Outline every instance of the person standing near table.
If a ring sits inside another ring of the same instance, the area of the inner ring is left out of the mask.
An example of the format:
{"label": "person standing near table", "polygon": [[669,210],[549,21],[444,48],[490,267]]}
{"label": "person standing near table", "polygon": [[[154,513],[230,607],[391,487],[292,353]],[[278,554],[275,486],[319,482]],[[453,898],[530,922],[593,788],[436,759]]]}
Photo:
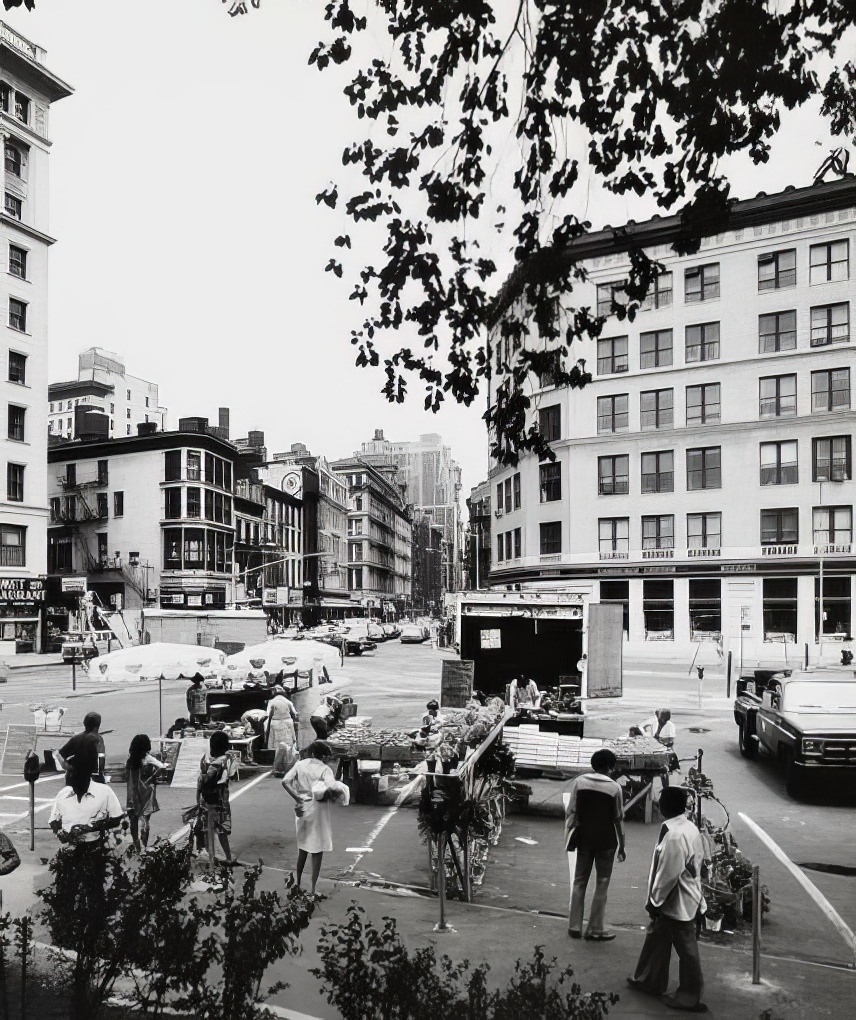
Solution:
{"label": "person standing near table", "polygon": [[155,782],[156,773],[166,766],[151,754],[152,747],[150,738],[145,734],[139,734],[132,738],[126,767],[127,775],[126,810],[129,818],[132,843],[137,850],[148,845],[150,830],[150,816],[159,810]]}
{"label": "person standing near table", "polygon": [[[706,909],[701,880],[701,872],[704,859],[704,844],[698,828],[686,815],[687,791],[679,787],[670,787],[663,790],[659,800],[660,813],[664,820],[653,855],[649,876],[646,909],[651,919],[633,976],[626,979],[633,990],[660,997],[667,1007],[690,1012],[708,1012],[702,1001],[703,981],[696,931],[696,917]],[[667,995],[671,954],[673,946],[680,960],[679,985],[674,995]]]}
{"label": "person standing near table", "polygon": [[293,704],[286,695],[284,687],[278,686],[274,688],[274,696],[267,704],[267,723],[268,729],[267,748],[275,750],[274,775],[284,776],[296,757],[296,728],[298,721],[298,714]]}
{"label": "person standing near table", "polygon": [[625,837],[623,823],[623,796],[621,788],[609,775],[618,763],[615,754],[606,747],[594,752],[591,760],[592,772],[579,776],[571,787],[565,822],[565,846],[568,851],[576,850],[577,856],[569,915],[568,934],[573,938],[582,938],[585,894],[592,869],[596,870],[596,886],[592,902],[586,938],[593,941],[611,941],[616,935],[605,929],[605,914],[609,884],[616,855],[619,862],[625,861]]}
{"label": "person standing near table", "polygon": [[73,767],[77,761],[86,757],[90,760],[92,777],[96,783],[105,783],[104,774],[106,759],[106,750],[103,738],[99,731],[102,719],[98,712],[89,712],[84,716],[83,723],[84,728],[82,732],[74,735],[59,750],[54,752],[54,757],[59,759],[58,763],[67,773],[66,783],[70,784],[69,776]]}
{"label": "person standing near table", "polygon": [[74,845],[102,843],[107,830],[121,825],[124,814],[116,794],[108,785],[94,781],[93,771],[97,764],[97,759],[91,750],[85,749],[75,755],[68,774],[68,785],[62,788],[55,798],[49,821],[50,827],[61,843],[69,843]]}
{"label": "person standing near table", "polygon": [[188,717],[192,725],[198,725],[205,721],[208,715],[207,702],[207,692],[202,674],[197,672],[191,679],[191,683],[186,692],[186,702]]}
{"label": "person standing near table", "polygon": [[228,735],[222,730],[216,730],[209,739],[209,751],[200,759],[200,771],[197,780],[197,804],[199,812],[199,827],[197,831],[197,847],[202,834],[206,835],[206,847],[213,872],[216,856],[214,844],[214,834],[218,836],[228,867],[233,864],[229,839],[232,827],[229,791],[230,761],[227,753],[230,747]]}

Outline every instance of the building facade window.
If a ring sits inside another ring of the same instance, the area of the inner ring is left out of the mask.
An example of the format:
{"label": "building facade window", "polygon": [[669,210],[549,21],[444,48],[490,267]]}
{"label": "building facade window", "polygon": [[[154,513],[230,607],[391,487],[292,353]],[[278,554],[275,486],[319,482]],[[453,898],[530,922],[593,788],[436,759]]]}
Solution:
{"label": "building facade window", "polygon": [[795,349],[797,345],[796,310],[789,310],[780,312],[764,314],[759,316],[759,353],[771,353]]}
{"label": "building facade window", "polygon": [[629,455],[598,457],[598,495],[606,495],[628,494],[629,490]]}
{"label": "building facade window", "polygon": [[643,582],[643,612],[646,640],[674,640],[674,585],[673,580],[646,579]]}
{"label": "building facade window", "polygon": [[547,442],[554,442],[561,439],[561,408],[559,404],[547,406],[538,410],[539,420],[538,427],[543,439]]}
{"label": "building facade window", "polygon": [[539,465],[539,490],[541,503],[561,500],[561,464],[556,461]]}
{"label": "building facade window", "polygon": [[[185,528],[183,532],[184,550],[184,569],[203,569],[205,565],[205,530],[200,528]],[[216,543],[216,533],[209,533],[209,540],[214,538]],[[221,565],[218,569],[222,569]]]}
{"label": "building facade window", "polygon": [[11,328],[21,332],[27,332],[27,303],[14,298],[9,298],[8,313],[8,324]]}
{"label": "building facade window", "polygon": [[843,481],[852,479],[851,464],[851,435],[842,435],[812,439],[812,447],[813,481]]}
{"label": "building facade window", "polygon": [[[822,634],[835,634],[840,639],[851,634],[851,608],[850,577],[826,576],[824,580],[822,608],[823,619]],[[814,577],[815,597],[815,634],[820,633],[821,609],[820,586],[819,577]]]}
{"label": "building facade window", "polygon": [[641,310],[651,310],[671,306],[673,302],[673,272],[665,272],[660,274],[651,281],[648,291],[640,306]]}
{"label": "building facade window", "polygon": [[759,378],[759,415],[761,419],[784,417],[794,417],[797,413],[797,378],[795,374],[765,377]]}
{"label": "building facade window", "polygon": [[540,536],[540,555],[559,555],[562,551],[561,522],[542,522],[539,527]]}
{"label": "building facade window", "polygon": [[760,520],[762,546],[789,544],[797,544],[799,540],[799,513],[798,508],[786,508],[782,509],[766,509],[761,511]]}
{"label": "building facade window", "polygon": [[717,579],[704,579],[690,578],[688,586],[688,605],[691,640],[698,640],[704,636],[721,634],[722,629],[721,604],[721,581]]}
{"label": "building facade window", "polygon": [[763,624],[765,641],[780,642],[784,640],[795,641],[797,628],[797,578],[763,578]]}
{"label": "building facade window", "polygon": [[627,372],[629,368],[628,353],[628,336],[602,338],[597,340],[598,375],[614,374]]}
{"label": "building facade window", "polygon": [[844,239],[832,242],[810,245],[810,284],[815,284],[847,280],[849,276],[849,241]]}
{"label": "building facade window", "polygon": [[521,477],[519,472],[512,476],[512,494],[514,510],[520,510],[522,505],[521,482]]}
{"label": "building facade window", "polygon": [[841,506],[826,506],[813,508],[813,543],[818,546],[852,544],[852,506]]}
{"label": "building facade window", "polygon": [[600,602],[605,603],[618,604],[622,606],[622,628],[625,639],[629,634],[629,582],[625,580],[602,580],[600,584]]}
{"label": "building facade window", "polygon": [[626,280],[618,280],[597,285],[597,316],[604,317],[613,314],[613,303],[619,307],[626,307],[628,300],[625,289]]}
{"label": "building facade window", "polygon": [[816,347],[849,341],[849,302],[843,302],[834,304],[812,307],[810,313],[810,347]]}
{"label": "building facade window", "polygon": [[16,89],[15,93],[14,108],[14,115],[19,121],[25,124],[29,124],[30,118],[30,99]]}
{"label": "building facade window", "polygon": [[642,493],[657,492],[674,492],[674,456],[673,451],[658,451],[660,452],[642,453],[641,458],[641,489]]}
{"label": "building facade window", "polygon": [[792,484],[796,484],[798,480],[798,443],[794,440],[760,443],[760,482],[761,486]]}
{"label": "building facade window", "polygon": [[11,463],[7,463],[7,500],[11,502],[24,502],[24,478],[25,466],[20,464]]}
{"label": "building facade window", "polygon": [[26,567],[26,527],[11,525],[0,525],[0,567]]}
{"label": "building facade window", "polygon": [[629,394],[618,394],[597,398],[597,432],[601,434],[618,432],[629,428]]}
{"label": "building facade window", "polygon": [[687,326],[685,332],[685,359],[687,363],[705,362],[720,359],[720,325],[718,321]]}
{"label": "building facade window", "polygon": [[186,516],[189,518],[200,518],[202,509],[201,498],[201,490],[197,487],[188,487],[186,490],[187,512]]}
{"label": "building facade window", "polygon": [[97,517],[105,520],[108,516],[108,493],[97,493],[96,497]]}
{"label": "building facade window", "polygon": [[7,437],[9,440],[22,442],[26,441],[26,408],[9,403],[7,415]]}
{"label": "building facade window", "polygon": [[629,517],[599,519],[599,551],[601,555],[612,553],[627,553],[629,549]]}
{"label": "building facade window", "polygon": [[721,487],[721,448],[717,447],[687,449],[686,454],[687,490],[715,489]]}
{"label": "building facade window", "polygon": [[690,303],[700,302],[720,297],[720,268],[718,263],[713,263],[685,270],[685,302]]}
{"label": "building facade window", "polygon": [[515,528],[512,533],[513,539],[513,558],[519,558],[522,556],[522,528]]}
{"label": "building facade window", "polygon": [[721,512],[716,512],[687,514],[687,549],[721,549]]}
{"label": "building facade window", "polygon": [[4,198],[4,212],[10,217],[20,221],[22,218],[22,200],[5,191]]}
{"label": "building facade window", "polygon": [[646,369],[666,367],[673,365],[673,334],[671,329],[664,329],[640,334],[640,369]]}
{"label": "building facade window", "polygon": [[758,291],[775,290],[796,285],[796,249],[788,249],[764,254],[758,257]]}
{"label": "building facade window", "polygon": [[848,367],[836,369],[811,372],[812,398],[812,412],[829,412],[850,409],[850,371]]}
{"label": "building facade window", "polygon": [[9,273],[21,279],[27,279],[27,263],[28,253],[26,250],[15,245],[9,244]]}
{"label": "building facade window", "polygon": [[674,515],[647,515],[642,517],[642,550],[674,549]]}
{"label": "building facade window", "polygon": [[186,476],[188,480],[197,481],[201,480],[202,476],[202,467],[201,454],[197,451],[187,450],[187,474]]}
{"label": "building facade window", "polygon": [[5,171],[18,177],[22,176],[22,154],[20,148],[12,142],[6,141],[4,144],[4,159]]}
{"label": "building facade window", "polygon": [[113,495],[113,513],[114,517],[121,517],[124,513],[124,492],[121,490],[116,490]]}
{"label": "building facade window", "polygon": [[168,482],[181,480],[181,450],[172,450],[166,452],[164,456],[164,480]]}
{"label": "building facade window", "polygon": [[182,515],[182,491],[180,487],[172,487],[164,489],[164,515],[165,519],[179,519]]}
{"label": "building facade window", "polygon": [[686,422],[687,426],[702,424],[716,424],[720,422],[721,408],[720,383],[711,383],[686,387]]}
{"label": "building facade window", "polygon": [[641,430],[653,430],[672,427],[674,420],[673,408],[674,404],[674,391],[671,388],[640,392],[640,424]]}
{"label": "building facade window", "polygon": [[27,357],[20,353],[13,351],[9,351],[8,358],[8,381],[22,385],[26,384],[26,371]]}

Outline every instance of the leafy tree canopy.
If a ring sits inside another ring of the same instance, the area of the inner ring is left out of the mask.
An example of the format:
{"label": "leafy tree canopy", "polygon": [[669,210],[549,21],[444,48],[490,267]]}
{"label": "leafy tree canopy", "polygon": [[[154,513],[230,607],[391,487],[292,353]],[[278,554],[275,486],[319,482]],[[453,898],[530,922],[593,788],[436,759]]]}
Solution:
{"label": "leafy tree canopy", "polygon": [[[358,311],[350,338],[360,366],[378,366],[385,374],[384,394],[402,402],[413,379],[425,386],[425,407],[436,411],[447,397],[470,405],[486,387],[494,456],[511,463],[527,448],[549,457],[549,449],[531,422],[532,389],[545,382],[580,387],[590,379],[577,342],[599,336],[605,320],[573,294],[586,276],[570,245],[592,229],[584,214],[586,190],[594,178],[608,193],[652,196],[662,211],[680,214],[684,232],[675,249],[688,252],[726,220],[730,188],[723,161],[738,153],[763,165],[784,112],[815,102],[832,135],[852,135],[856,126],[856,69],[843,39],[856,11],[851,0],[392,0],[329,0],[324,7],[325,35],[308,58],[318,68],[343,75],[343,93],[361,130],[343,152],[344,175],[316,197],[342,217],[327,270],[346,282]],[[616,315],[632,319],[659,268],[616,230],[616,238],[628,251],[631,271]],[[230,14],[247,13],[248,3],[224,0]]]}

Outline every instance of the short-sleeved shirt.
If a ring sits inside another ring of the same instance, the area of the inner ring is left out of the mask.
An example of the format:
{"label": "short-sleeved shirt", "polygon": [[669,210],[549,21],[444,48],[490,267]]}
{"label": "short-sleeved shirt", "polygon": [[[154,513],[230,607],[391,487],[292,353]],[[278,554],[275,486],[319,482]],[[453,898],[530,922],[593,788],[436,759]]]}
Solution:
{"label": "short-sleeved shirt", "polygon": [[[69,832],[76,824],[87,824],[107,818],[120,818],[124,812],[116,795],[110,786],[90,781],[89,789],[79,801],[72,787],[65,787],[56,795],[49,822],[60,821],[62,831]],[[80,837],[81,842],[92,842],[102,837],[100,832],[91,832]]]}
{"label": "short-sleeved shirt", "polygon": [[105,747],[103,738],[99,733],[83,731],[71,737],[59,751],[60,756],[70,765],[75,764],[75,758],[90,757],[90,769],[93,773],[101,770],[105,754]]}
{"label": "short-sleeved shirt", "polygon": [[623,819],[623,794],[620,785],[607,776],[600,773],[588,773],[579,777],[573,785],[567,811],[567,825],[577,828],[577,847],[593,851],[615,849],[618,845],[616,823]]}

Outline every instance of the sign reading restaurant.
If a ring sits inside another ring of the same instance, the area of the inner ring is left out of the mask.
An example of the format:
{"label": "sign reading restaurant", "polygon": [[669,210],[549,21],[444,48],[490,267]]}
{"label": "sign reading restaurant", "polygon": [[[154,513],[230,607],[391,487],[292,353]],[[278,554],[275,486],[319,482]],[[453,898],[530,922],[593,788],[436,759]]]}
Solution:
{"label": "sign reading restaurant", "polygon": [[0,581],[0,606],[28,605],[32,606],[43,603],[45,599],[45,580],[40,578],[25,578],[3,577]]}

